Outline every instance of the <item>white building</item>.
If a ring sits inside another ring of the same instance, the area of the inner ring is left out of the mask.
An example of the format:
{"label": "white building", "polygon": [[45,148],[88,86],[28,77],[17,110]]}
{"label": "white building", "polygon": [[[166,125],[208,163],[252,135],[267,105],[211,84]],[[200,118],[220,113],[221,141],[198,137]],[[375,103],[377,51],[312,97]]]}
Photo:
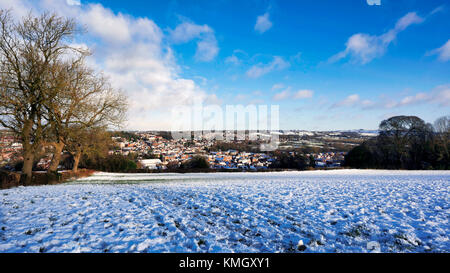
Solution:
{"label": "white building", "polygon": [[141,163],[142,168],[149,169],[157,169],[157,167],[163,162],[159,159],[144,159],[139,161],[140,165]]}

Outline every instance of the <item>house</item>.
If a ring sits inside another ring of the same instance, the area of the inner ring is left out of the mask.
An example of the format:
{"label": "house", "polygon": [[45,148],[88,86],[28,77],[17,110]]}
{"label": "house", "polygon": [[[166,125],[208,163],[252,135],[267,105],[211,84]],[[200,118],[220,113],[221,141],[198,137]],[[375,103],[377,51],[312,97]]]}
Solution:
{"label": "house", "polygon": [[315,162],[315,166],[318,167],[325,167],[328,165],[326,163],[320,160],[316,160]]}
{"label": "house", "polygon": [[163,162],[159,159],[144,159],[139,161],[140,165],[141,163],[142,168],[146,169],[150,169],[154,170],[158,168],[158,166]]}

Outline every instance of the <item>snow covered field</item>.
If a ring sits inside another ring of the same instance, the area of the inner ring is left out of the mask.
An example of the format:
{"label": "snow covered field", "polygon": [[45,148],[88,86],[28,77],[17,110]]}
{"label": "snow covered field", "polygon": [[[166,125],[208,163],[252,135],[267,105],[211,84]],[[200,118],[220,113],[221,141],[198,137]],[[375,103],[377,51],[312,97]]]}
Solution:
{"label": "snow covered field", "polygon": [[450,199],[450,171],[377,171],[338,170],[332,171],[265,173],[162,174],[114,174],[98,173],[91,177],[60,185],[33,187],[23,187],[0,191],[0,252],[368,252],[372,251],[391,252],[450,252]]}

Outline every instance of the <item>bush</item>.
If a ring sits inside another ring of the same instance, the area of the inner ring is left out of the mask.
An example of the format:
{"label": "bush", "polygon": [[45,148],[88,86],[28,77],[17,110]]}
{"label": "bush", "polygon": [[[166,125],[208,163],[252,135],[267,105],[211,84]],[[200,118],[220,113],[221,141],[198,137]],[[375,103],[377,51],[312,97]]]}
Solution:
{"label": "bush", "polygon": [[405,169],[450,169],[450,141],[448,133],[449,129],[442,128],[433,130],[433,127],[417,117],[413,116],[395,116],[381,122],[379,128],[379,135],[375,138],[366,142],[359,146],[352,149],[345,158],[345,165],[350,167],[361,168]]}
{"label": "bush", "polygon": [[109,155],[105,157],[98,157],[100,156],[93,157],[83,156],[82,161],[79,165],[84,168],[102,171],[109,172],[126,172],[138,169],[137,168],[137,164],[133,161],[124,156],[120,155]]}
{"label": "bush", "polygon": [[24,163],[22,160],[20,161],[16,161],[18,162],[13,163],[13,169],[16,171],[21,171],[23,167]]}
{"label": "bush", "polygon": [[156,155],[152,153],[147,153],[143,155],[142,158],[143,159],[158,159],[161,157],[158,155]]}
{"label": "bush", "polygon": [[185,169],[209,169],[210,167],[209,163],[205,157],[199,156],[194,156],[194,157],[187,161],[182,164],[182,168]]}
{"label": "bush", "polygon": [[374,159],[373,155],[366,145],[362,145],[354,148],[345,156],[345,160],[344,165],[349,167],[358,168],[368,168],[373,167],[374,163]]}
{"label": "bush", "polygon": [[290,154],[292,153],[286,152],[276,151],[273,155],[275,159],[275,160],[270,166],[270,168],[285,169],[289,169],[304,170],[308,167],[308,163],[306,158],[298,153]]}

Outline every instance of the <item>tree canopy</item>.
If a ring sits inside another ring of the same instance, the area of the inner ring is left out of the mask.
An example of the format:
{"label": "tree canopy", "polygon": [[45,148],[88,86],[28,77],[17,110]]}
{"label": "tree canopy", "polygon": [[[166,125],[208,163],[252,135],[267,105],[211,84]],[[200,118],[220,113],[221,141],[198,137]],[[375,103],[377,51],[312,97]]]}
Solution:
{"label": "tree canopy", "polygon": [[8,10],[0,10],[0,125],[12,131],[19,136],[23,146],[23,155],[24,159],[22,171],[26,182],[30,181],[32,173],[32,168],[36,153],[44,147],[50,145],[54,147],[53,160],[49,170],[53,172],[57,168],[63,148],[72,142],[83,143],[83,134],[93,129],[104,128],[120,125],[124,120],[127,105],[125,97],[120,90],[113,89],[106,77],[90,68],[85,64],[85,58],[90,54],[88,50],[72,46],[73,38],[82,32],[75,19],[61,17],[47,12],[35,17],[30,11],[29,15],[17,21],[13,19]]}
{"label": "tree canopy", "polygon": [[379,128],[379,135],[374,139],[367,141],[361,145],[356,147],[349,152],[345,159],[345,165],[357,168],[376,168],[399,169],[450,169],[450,163],[449,150],[450,146],[448,121],[448,117],[443,117],[438,119],[433,126],[414,116],[395,116],[381,122]]}

